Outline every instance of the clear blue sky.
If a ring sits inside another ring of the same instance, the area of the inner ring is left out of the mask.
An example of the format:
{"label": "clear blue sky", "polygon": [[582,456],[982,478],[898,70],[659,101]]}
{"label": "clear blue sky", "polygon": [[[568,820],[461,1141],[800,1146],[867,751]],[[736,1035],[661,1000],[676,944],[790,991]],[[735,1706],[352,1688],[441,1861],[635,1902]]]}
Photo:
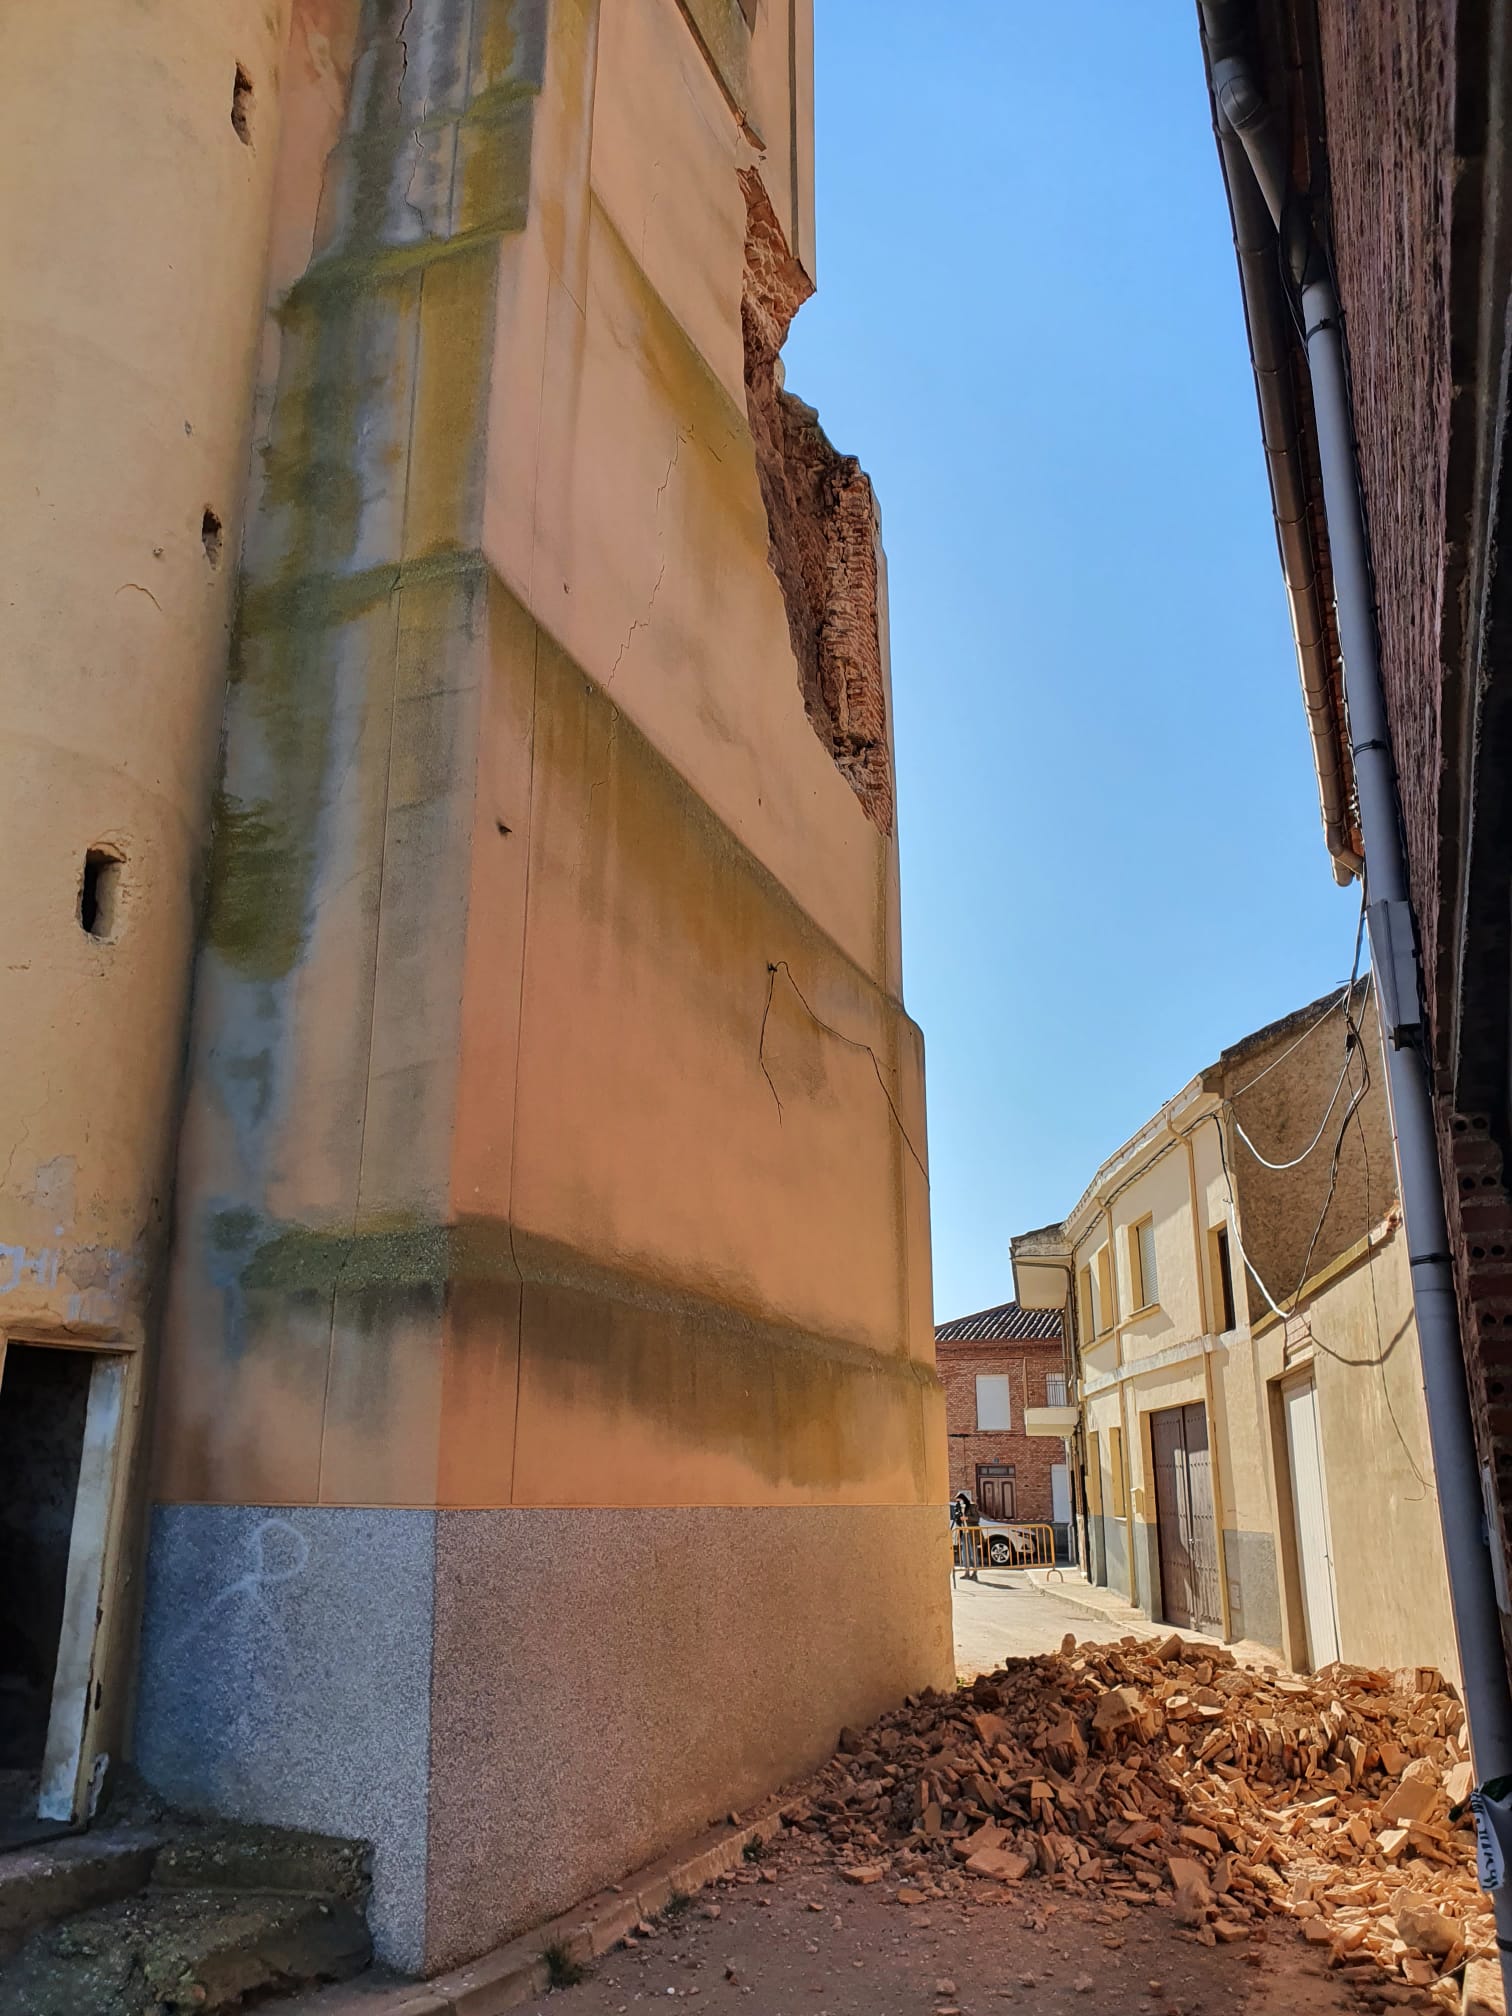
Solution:
{"label": "clear blue sky", "polygon": [[926,18],[903,0],[817,0],[818,296],[802,310],[785,351],[789,384],[874,477],[889,557],[907,1000],[927,1042],[937,1318],[1011,1297],[1009,1235],[1064,1215],[1099,1161],[1227,1043],[1323,992],[1348,972],[1358,900],[1330,880],[1267,495],[1229,228],[1207,115],[1192,6],[1090,0],[1072,11],[1019,0],[959,0]]}

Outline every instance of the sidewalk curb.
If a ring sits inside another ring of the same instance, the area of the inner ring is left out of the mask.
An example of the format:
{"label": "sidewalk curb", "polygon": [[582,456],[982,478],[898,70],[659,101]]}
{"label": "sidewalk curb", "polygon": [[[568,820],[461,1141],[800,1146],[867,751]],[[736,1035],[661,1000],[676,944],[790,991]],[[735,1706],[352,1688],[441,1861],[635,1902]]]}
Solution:
{"label": "sidewalk curb", "polygon": [[1150,1634],[1159,1635],[1159,1628],[1142,1612],[1130,1607],[1127,1618],[1120,1616],[1107,1606],[1079,1596],[1061,1584],[1052,1584],[1034,1579],[1031,1574],[1027,1585],[1038,1593],[1049,1596],[1091,1619],[1104,1622],[1112,1626],[1127,1623],[1129,1631],[1135,1635]]}
{"label": "sidewalk curb", "polygon": [[629,1876],[613,1889],[598,1892],[573,1909],[465,1965],[424,1981],[395,1983],[387,1989],[364,1988],[362,1978],[281,2004],[288,2016],[498,2016],[546,1993],[551,1984],[545,1951],[555,1946],[580,1965],[611,1950],[639,1920],[661,1913],[674,1895],[690,1896],[742,1862],[749,1842],[770,1840],[804,1801],[790,1794],[767,1802],[748,1822],[715,1827]]}

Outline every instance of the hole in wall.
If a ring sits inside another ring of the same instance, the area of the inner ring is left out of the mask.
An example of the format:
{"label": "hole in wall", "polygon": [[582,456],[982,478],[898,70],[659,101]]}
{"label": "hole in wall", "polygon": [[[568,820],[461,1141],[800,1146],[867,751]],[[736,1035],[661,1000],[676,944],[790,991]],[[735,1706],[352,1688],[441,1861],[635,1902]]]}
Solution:
{"label": "hole in wall", "polygon": [[202,519],[202,542],[207,559],[213,568],[219,565],[223,547],[223,531],[221,518],[210,508],[206,506]]}
{"label": "hole in wall", "polygon": [[252,142],[250,119],[253,101],[253,89],[250,77],[241,64],[235,66],[231,112],[231,124],[242,144],[250,146]]}
{"label": "hole in wall", "polygon": [[86,853],[80,887],[78,913],[81,928],[90,936],[99,940],[108,940],[113,936],[118,916],[123,857],[109,848],[91,848]]}

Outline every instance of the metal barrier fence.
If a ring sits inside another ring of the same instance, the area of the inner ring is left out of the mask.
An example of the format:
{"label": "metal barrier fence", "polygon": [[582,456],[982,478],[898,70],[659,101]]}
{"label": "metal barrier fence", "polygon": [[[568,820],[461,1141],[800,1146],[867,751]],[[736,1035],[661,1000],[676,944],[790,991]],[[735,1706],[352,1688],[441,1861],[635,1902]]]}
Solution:
{"label": "metal barrier fence", "polygon": [[1056,1562],[1054,1527],[1049,1524],[1006,1522],[1000,1526],[953,1528],[954,1569],[972,1571],[986,1567],[1003,1568],[1052,1567]]}

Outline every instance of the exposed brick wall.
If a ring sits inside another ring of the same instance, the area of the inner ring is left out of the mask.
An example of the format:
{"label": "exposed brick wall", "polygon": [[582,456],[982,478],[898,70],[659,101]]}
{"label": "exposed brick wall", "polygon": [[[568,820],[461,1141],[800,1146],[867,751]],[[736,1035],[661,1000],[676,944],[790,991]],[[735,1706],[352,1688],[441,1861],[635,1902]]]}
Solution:
{"label": "exposed brick wall", "polygon": [[[1024,1408],[1046,1405],[1046,1377],[1064,1372],[1062,1345],[1058,1339],[1031,1342],[937,1343],[937,1365],[944,1388],[951,1495],[964,1488],[977,1497],[976,1465],[1005,1462],[1015,1467],[1015,1517],[1030,1522],[1049,1522],[1052,1517],[1051,1466],[1066,1460],[1063,1442],[1057,1437],[1030,1437],[1021,1431]],[[979,1373],[1009,1375],[1013,1432],[979,1432],[976,1427],[976,1378]]]}
{"label": "exposed brick wall", "polygon": [[[1512,1536],[1512,1198],[1506,1185],[1502,1153],[1494,1142],[1486,1116],[1448,1114],[1449,1170],[1445,1182],[1451,1244],[1455,1250],[1470,1398],[1481,1455],[1493,1465],[1499,1534],[1493,1536],[1507,1560]],[[1512,1620],[1502,1617],[1503,1641],[1512,1664]]]}
{"label": "exposed brick wall", "polygon": [[1409,845],[1412,886],[1430,992],[1440,957],[1438,832],[1442,749],[1440,636],[1444,613],[1445,512],[1452,384],[1447,302],[1453,160],[1452,95],[1456,0],[1317,0],[1338,288],[1343,307],[1380,615],[1382,665]]}
{"label": "exposed brick wall", "polygon": [[[1288,1024],[1268,1048],[1246,1050],[1223,1074],[1238,1122],[1269,1161],[1280,1162],[1300,1155],[1323,1122],[1320,1146],[1294,1169],[1267,1169],[1237,1136],[1230,1147],[1232,1174],[1241,1202],[1244,1252],[1275,1297],[1293,1298],[1306,1277],[1324,1267],[1379,1223],[1396,1201],[1397,1186],[1376,1004],[1373,992],[1353,1008],[1362,1041],[1346,1054],[1348,1025],[1342,1008],[1321,1019],[1301,1041]],[[1251,1321],[1260,1321],[1268,1307],[1254,1281],[1243,1274]],[[1347,1061],[1348,1074],[1325,1124],[1323,1119]],[[1357,1098],[1354,1119],[1344,1121]]]}
{"label": "exposed brick wall", "polygon": [[874,823],[887,835],[893,831],[894,805],[882,658],[878,517],[872,486],[855,457],[837,453],[825,435],[814,410],[782,388],[778,356],[793,316],[813,286],[788,248],[758,174],[747,170],[741,178],[749,209],[742,315],[748,411],[769,532],[769,559],[783,592],[799,681],[809,719]]}
{"label": "exposed brick wall", "polygon": [[[1512,1531],[1512,1204],[1492,1116],[1456,1111],[1450,1024],[1459,977],[1452,956],[1459,902],[1455,867],[1463,754],[1445,716],[1463,668],[1466,498],[1453,495],[1453,372],[1469,368],[1468,350],[1456,358],[1450,331],[1455,182],[1455,37],[1471,16],[1460,0],[1316,0],[1322,61],[1334,246],[1351,372],[1356,431],[1376,582],[1383,680],[1398,774],[1437,1085],[1436,1118],[1471,1403],[1480,1455],[1494,1466],[1498,1543],[1506,1560]],[[1512,1629],[1503,1617],[1503,1634],[1512,1663]]]}

